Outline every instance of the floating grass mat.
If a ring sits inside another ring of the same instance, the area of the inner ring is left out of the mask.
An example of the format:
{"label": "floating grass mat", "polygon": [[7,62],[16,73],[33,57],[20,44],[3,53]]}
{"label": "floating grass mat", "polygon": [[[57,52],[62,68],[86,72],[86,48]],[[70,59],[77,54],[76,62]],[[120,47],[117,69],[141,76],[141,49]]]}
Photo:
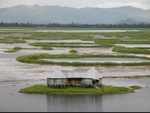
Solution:
{"label": "floating grass mat", "polygon": [[146,48],[139,48],[141,47],[137,48],[138,47],[134,48],[128,47],[119,46],[115,46],[114,48],[113,46],[113,50],[114,52],[127,53],[140,54],[150,54],[150,49]]}
{"label": "floating grass mat", "polygon": [[9,53],[14,53],[19,51],[23,49],[24,48],[19,47],[15,47],[10,49],[9,49],[4,52]]}
{"label": "floating grass mat", "polygon": [[102,46],[106,46],[111,47],[117,44],[150,44],[150,39],[148,40],[138,40],[134,39],[136,40],[130,39],[126,39],[126,40],[122,38],[116,38],[114,39],[97,39],[96,38],[95,43],[101,45]]}
{"label": "floating grass mat", "polygon": [[46,48],[57,47],[65,47],[78,48],[82,47],[86,48],[91,47],[89,48],[94,47],[103,47],[100,45],[94,44],[90,44],[76,43],[59,43],[45,42],[41,42],[37,43],[30,43],[30,45],[40,47]]}
{"label": "floating grass mat", "polygon": [[146,49],[150,49],[150,44],[117,44],[114,46],[118,46],[130,48],[135,48]]}
{"label": "floating grass mat", "polygon": [[74,88],[70,87],[66,88],[50,88],[45,85],[33,85],[35,86],[28,87],[20,90],[20,93],[33,94],[39,94],[54,95],[101,95],[116,94],[121,94],[132,93],[136,90],[142,88],[138,86],[124,87],[120,87],[108,86],[104,86],[101,88],[80,88],[78,87]]}
{"label": "floating grass mat", "polygon": [[12,39],[2,38],[4,39],[0,39],[0,43],[12,44],[15,43],[26,43],[26,41],[21,39]]}
{"label": "floating grass mat", "polygon": [[[5,38],[8,40],[8,39],[11,40],[9,43],[16,42],[16,44],[18,40],[21,41],[28,40],[32,39],[30,40],[65,40],[78,39],[88,41],[86,40],[93,41],[95,40],[95,36],[99,35],[102,36],[106,37],[106,38],[110,37],[110,39],[100,39],[96,40],[96,43],[100,45],[111,46],[114,44],[119,43],[132,43],[130,44],[137,43],[145,43],[149,44],[150,42],[150,32],[148,30],[133,32],[127,32],[129,31],[123,32],[117,32],[97,33],[90,32],[82,33],[77,33],[69,32],[71,33],[59,32],[34,32],[39,29],[34,29],[30,28],[32,29],[18,30],[20,34],[21,32],[22,34],[22,36],[18,36],[18,38],[15,34],[17,30],[13,30],[10,32],[0,32],[0,34],[10,34],[10,36]],[[4,43],[8,42],[8,41],[1,40],[0,42],[4,42]],[[28,34],[28,36],[23,36],[26,34]],[[30,31],[31,32],[26,32],[26,31]],[[142,40],[143,38],[143,42]]]}
{"label": "floating grass mat", "polygon": [[118,39],[97,39],[96,38],[95,43],[100,45],[107,46],[109,47],[110,45],[110,47],[113,46],[113,45],[118,43],[119,42]]}
{"label": "floating grass mat", "polygon": [[[55,65],[72,66],[110,66],[125,65],[129,66],[146,65],[150,65],[150,59],[148,58],[135,56],[123,55],[94,55],[86,54],[82,55],[74,54],[62,54],[58,55],[44,54],[33,54],[35,55],[30,55],[18,57],[17,60],[24,63],[39,64],[50,64]],[[93,59],[98,59],[93,62],[89,62],[88,60]],[[123,62],[117,61],[117,57],[119,61],[120,58],[122,60],[120,61],[127,60],[127,62]],[[116,59],[116,61],[106,61],[109,60],[112,58],[112,59]],[[82,61],[77,61],[73,62],[73,60],[80,60]],[[131,60],[131,62],[128,62],[128,60]],[[137,63],[136,60],[139,60]],[[87,62],[85,60],[86,58]],[[105,61],[102,60],[106,59],[105,60]],[[133,63],[132,61],[133,59]]]}

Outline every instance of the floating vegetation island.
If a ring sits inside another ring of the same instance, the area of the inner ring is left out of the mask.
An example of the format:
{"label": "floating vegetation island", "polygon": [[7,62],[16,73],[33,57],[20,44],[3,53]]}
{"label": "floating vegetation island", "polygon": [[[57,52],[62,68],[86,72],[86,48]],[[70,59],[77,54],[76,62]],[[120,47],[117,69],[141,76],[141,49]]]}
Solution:
{"label": "floating vegetation island", "polygon": [[35,55],[30,55],[18,57],[17,60],[24,63],[42,64],[48,64],[61,65],[68,66],[66,65],[77,66],[96,66],[101,65],[105,66],[126,65],[150,65],[150,60],[148,58],[142,57],[123,55],[94,55],[86,54],[82,55],[76,54],[61,54],[57,55],[45,54],[33,54]]}
{"label": "floating vegetation island", "polygon": [[116,94],[121,94],[132,93],[136,90],[141,88],[139,86],[123,87],[106,86],[104,86],[101,88],[77,88],[79,87],[74,88],[70,87],[66,88],[49,88],[48,86],[44,85],[33,85],[35,86],[31,86],[20,90],[21,93],[32,94],[40,94],[55,95],[101,95]]}
{"label": "floating vegetation island", "polygon": [[14,53],[24,48],[19,47],[15,47],[10,49],[9,49],[4,52],[9,53]]}

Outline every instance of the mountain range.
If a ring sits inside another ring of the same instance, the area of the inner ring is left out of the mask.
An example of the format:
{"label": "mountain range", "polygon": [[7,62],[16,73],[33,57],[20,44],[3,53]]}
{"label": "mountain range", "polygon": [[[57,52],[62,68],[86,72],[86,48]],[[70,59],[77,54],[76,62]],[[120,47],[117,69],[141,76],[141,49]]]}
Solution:
{"label": "mountain range", "polygon": [[5,8],[0,8],[0,22],[11,23],[24,23],[43,24],[53,23],[68,24],[72,23],[85,24],[142,24],[140,23],[149,24],[150,22],[150,10],[146,10],[138,8],[128,6],[124,7],[110,8],[92,8],[88,7],[84,8],[73,8],[69,7],[53,6],[40,6],[34,5],[36,6],[31,6],[19,5],[21,6],[17,6]]}

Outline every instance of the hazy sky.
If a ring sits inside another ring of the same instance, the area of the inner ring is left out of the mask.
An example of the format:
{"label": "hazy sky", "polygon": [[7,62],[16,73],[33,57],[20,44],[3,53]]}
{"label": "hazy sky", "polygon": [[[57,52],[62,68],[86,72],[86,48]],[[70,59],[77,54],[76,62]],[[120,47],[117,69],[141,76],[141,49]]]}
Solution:
{"label": "hazy sky", "polygon": [[0,0],[0,7],[5,7],[19,5],[36,5],[34,4],[39,5],[58,5],[62,6],[77,7],[77,8],[84,7],[112,7],[127,6],[127,5],[137,7],[146,9],[150,9],[150,0]]}

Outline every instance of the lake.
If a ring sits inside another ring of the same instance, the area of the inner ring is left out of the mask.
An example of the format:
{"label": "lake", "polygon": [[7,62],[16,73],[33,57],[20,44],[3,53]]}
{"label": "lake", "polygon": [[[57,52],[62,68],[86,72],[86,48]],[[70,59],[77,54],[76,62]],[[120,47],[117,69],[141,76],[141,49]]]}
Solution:
{"label": "lake", "polygon": [[143,111],[150,111],[150,106],[149,108],[150,102],[150,97],[149,99],[150,91],[150,78],[144,78],[140,79],[105,79],[103,82],[106,84],[110,84],[119,86],[122,85],[132,85],[134,84],[143,86],[144,88],[134,93],[118,95],[114,95],[96,96],[60,96],[36,95],[31,95],[18,93],[18,90],[23,87],[33,84],[40,83],[45,83],[45,81],[24,81],[4,82],[0,82],[0,92],[1,90],[0,97],[0,111],[3,112],[17,112],[21,111],[26,112],[55,112],[88,112],[92,111],[105,112],[111,111],[115,112],[124,111],[128,112],[129,111],[138,111],[136,112]]}

